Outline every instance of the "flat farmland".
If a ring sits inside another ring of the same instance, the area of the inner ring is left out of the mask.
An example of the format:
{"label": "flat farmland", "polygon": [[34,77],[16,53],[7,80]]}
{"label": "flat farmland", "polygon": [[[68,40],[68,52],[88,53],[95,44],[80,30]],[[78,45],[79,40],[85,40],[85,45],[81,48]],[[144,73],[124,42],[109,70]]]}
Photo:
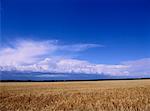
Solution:
{"label": "flat farmland", "polygon": [[148,79],[146,80],[128,80],[106,81],[95,81],[61,82],[4,82],[6,83],[1,82],[0,85],[0,111],[150,111],[150,80]]}

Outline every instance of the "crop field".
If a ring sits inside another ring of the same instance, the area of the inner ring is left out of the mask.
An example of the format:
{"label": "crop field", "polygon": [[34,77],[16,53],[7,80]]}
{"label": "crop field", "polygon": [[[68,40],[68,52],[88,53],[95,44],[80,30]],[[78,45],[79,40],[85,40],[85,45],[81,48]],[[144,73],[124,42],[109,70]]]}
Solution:
{"label": "crop field", "polygon": [[150,80],[119,80],[115,81],[95,81],[73,82],[14,82],[0,83],[0,111],[150,111]]}

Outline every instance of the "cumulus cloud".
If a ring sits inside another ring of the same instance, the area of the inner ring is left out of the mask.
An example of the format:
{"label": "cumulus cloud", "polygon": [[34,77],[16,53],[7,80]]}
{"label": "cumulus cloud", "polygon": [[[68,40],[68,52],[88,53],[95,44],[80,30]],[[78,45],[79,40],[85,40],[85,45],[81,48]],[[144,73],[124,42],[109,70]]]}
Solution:
{"label": "cumulus cloud", "polygon": [[[74,73],[95,74],[104,74],[116,76],[125,76],[123,75],[130,76],[150,76],[150,58],[140,59],[141,60],[127,61],[123,62],[119,64],[110,65],[108,64],[97,64],[91,63],[87,61],[76,59],[71,58],[55,57],[57,55],[53,54],[58,51],[72,51],[76,52],[85,50],[89,48],[100,47],[102,47],[102,45],[92,44],[75,44],[67,45],[61,44],[57,41],[40,41],[42,42],[36,41],[19,41],[18,43],[17,41],[13,47],[9,47],[1,48],[0,55],[0,70],[3,71],[10,71],[14,70],[18,71],[41,72],[49,72],[54,73],[52,72],[59,73]],[[48,75],[44,75],[42,76],[46,76]]]}

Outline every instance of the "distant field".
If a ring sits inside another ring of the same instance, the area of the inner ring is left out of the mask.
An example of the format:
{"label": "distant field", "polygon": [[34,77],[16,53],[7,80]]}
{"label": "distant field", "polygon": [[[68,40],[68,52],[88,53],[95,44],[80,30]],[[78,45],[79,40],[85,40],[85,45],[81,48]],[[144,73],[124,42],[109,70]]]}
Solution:
{"label": "distant field", "polygon": [[73,82],[26,82],[4,83],[0,83],[0,111],[150,111],[150,80],[119,80],[117,81],[95,81]]}

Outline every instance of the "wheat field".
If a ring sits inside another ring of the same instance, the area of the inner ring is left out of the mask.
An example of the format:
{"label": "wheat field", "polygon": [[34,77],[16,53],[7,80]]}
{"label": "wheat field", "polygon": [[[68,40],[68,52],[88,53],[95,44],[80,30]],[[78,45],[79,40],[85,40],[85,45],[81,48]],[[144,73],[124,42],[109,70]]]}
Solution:
{"label": "wheat field", "polygon": [[74,82],[26,82],[18,83],[20,82],[12,83],[0,83],[0,111],[150,111],[150,80],[118,80],[116,81],[96,81]]}

